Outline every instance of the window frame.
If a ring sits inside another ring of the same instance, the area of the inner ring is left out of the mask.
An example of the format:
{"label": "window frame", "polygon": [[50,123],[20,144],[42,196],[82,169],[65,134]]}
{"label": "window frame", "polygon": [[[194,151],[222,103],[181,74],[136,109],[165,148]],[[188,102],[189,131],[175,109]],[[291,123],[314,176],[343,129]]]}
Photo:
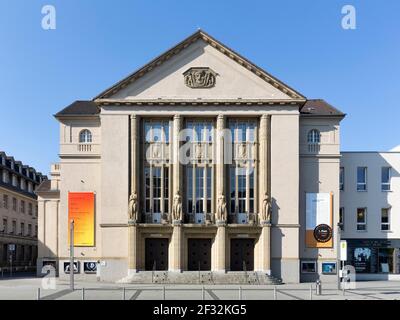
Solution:
{"label": "window frame", "polygon": [[307,142],[308,144],[312,144],[316,145],[317,144],[321,144],[321,133],[319,129],[313,128],[314,129],[310,129],[307,134]]}
{"label": "window frame", "polygon": [[340,191],[344,191],[345,187],[344,184],[345,186],[345,169],[344,167],[340,167],[339,178],[339,189]]}
{"label": "window frame", "polygon": [[[318,266],[317,261],[313,260],[302,260],[300,266],[300,270],[302,274],[316,274],[318,271]],[[314,268],[313,269],[315,270],[311,271],[305,271],[303,267],[303,266],[307,264],[313,264]]]}
{"label": "window frame", "polygon": [[[391,190],[391,184],[392,172],[391,167],[381,167],[381,191],[384,192],[390,192]],[[383,178],[384,174],[383,170],[386,169],[388,169],[388,182],[383,182]],[[388,188],[386,189],[384,189],[384,186],[388,186]]]}
{"label": "window frame", "polygon": [[[258,123],[256,119],[248,118],[250,119],[229,119],[228,128],[231,133],[233,150],[232,163],[228,167],[227,171],[229,175],[228,180],[229,187],[228,188],[229,192],[227,201],[229,210],[228,211],[231,220],[235,220],[234,223],[243,224],[247,224],[251,215],[256,214],[258,206],[257,201],[258,187],[256,179],[257,175],[257,164],[258,162],[256,148],[259,142],[258,136],[259,132],[258,127]],[[249,154],[245,160],[236,159],[235,154],[238,150],[239,144],[245,144]],[[239,195],[239,183],[244,181],[245,192],[243,197]],[[241,175],[237,174],[237,170],[245,171],[245,175]],[[253,191],[253,195],[251,198],[251,188]],[[244,210],[240,210],[240,207],[244,207]],[[244,135],[243,129],[247,130]],[[243,220],[244,215],[248,218]],[[232,198],[233,193],[234,197]]]}
{"label": "window frame", "polygon": [[93,136],[92,132],[88,129],[82,129],[79,133],[79,143],[82,144],[88,144],[93,143]]}
{"label": "window frame", "polygon": [[[381,208],[380,223],[380,230],[383,232],[390,232],[391,230],[391,208],[389,207],[385,208]],[[383,211],[386,210],[387,214],[387,222],[383,222]],[[387,229],[384,229],[383,226],[387,226]]]}
{"label": "window frame", "polygon": [[[185,122],[185,133],[186,131],[185,143],[190,144],[190,152],[196,153],[197,146],[201,145],[204,153],[201,158],[197,158],[194,155],[190,154],[189,162],[184,166],[186,191],[184,196],[185,198],[184,202],[188,221],[197,224],[202,224],[206,222],[207,218],[214,210],[214,204],[213,202],[215,189],[214,188],[215,173],[214,168],[213,158],[215,142],[215,121],[212,119],[202,119],[200,120],[188,118]],[[200,195],[198,190],[202,190]],[[198,179],[201,175],[202,177]]]}
{"label": "window frame", "polygon": [[341,230],[344,231],[345,227],[345,209],[344,207],[340,207],[339,210],[339,224],[341,224]]}
{"label": "window frame", "polygon": [[[357,192],[367,192],[368,190],[367,186],[368,182],[368,167],[364,166],[358,166],[357,169],[356,179],[357,187]],[[364,171],[364,182],[359,182],[359,169],[363,169]],[[360,188],[360,186],[364,186],[364,188]]]}
{"label": "window frame", "polygon": [[[165,159],[164,154],[171,154],[171,134],[172,130],[170,118],[144,118],[141,123],[142,157],[141,165],[143,169],[143,208],[144,222],[161,224],[169,213],[171,208],[172,182],[172,167],[169,159]],[[161,145],[161,160],[146,159],[146,154],[147,148],[151,148],[155,145]],[[160,169],[160,186],[155,186],[155,177],[154,172],[156,172]],[[154,188],[160,188],[160,197],[155,198],[154,196],[157,190]],[[155,212],[155,206],[157,200],[159,203],[160,212]],[[157,222],[159,214],[161,221]],[[149,183],[147,183],[146,179],[149,179]],[[169,152],[166,151],[168,148]]]}
{"label": "window frame", "polygon": [[[356,228],[357,232],[366,232],[367,230],[367,208],[365,207],[359,207],[361,208],[357,208],[356,223]],[[364,222],[359,222],[358,219],[359,210],[364,210]],[[358,228],[362,226],[365,226],[362,228]]]}

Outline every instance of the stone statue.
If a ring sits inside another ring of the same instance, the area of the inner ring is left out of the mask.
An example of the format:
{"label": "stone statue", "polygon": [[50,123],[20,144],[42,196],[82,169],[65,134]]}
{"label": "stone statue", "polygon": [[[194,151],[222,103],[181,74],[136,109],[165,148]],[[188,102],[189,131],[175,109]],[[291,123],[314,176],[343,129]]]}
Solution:
{"label": "stone statue", "polygon": [[135,222],[135,224],[138,220],[138,205],[137,192],[135,191],[130,195],[129,199],[128,210],[129,216],[129,220]]}
{"label": "stone statue", "polygon": [[218,198],[218,203],[216,216],[216,220],[219,221],[226,221],[227,219],[227,209],[226,205],[225,196],[221,194]]}
{"label": "stone statue", "polygon": [[182,202],[182,198],[180,194],[180,191],[178,190],[174,197],[174,199],[172,211],[172,216],[173,220],[177,220],[182,221],[183,219]]}
{"label": "stone statue", "polygon": [[270,222],[271,216],[271,202],[269,197],[267,193],[266,192],[263,201],[263,203],[261,215],[261,221],[265,221]]}

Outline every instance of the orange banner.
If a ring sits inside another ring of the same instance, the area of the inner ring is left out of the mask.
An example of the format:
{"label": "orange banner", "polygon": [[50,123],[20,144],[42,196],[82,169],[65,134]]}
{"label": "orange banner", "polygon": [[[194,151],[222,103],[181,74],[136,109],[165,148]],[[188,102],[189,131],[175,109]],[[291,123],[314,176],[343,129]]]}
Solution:
{"label": "orange banner", "polygon": [[71,220],[74,220],[74,246],[94,246],[94,193],[90,192],[69,192],[68,197],[68,244],[70,244],[70,224]]}

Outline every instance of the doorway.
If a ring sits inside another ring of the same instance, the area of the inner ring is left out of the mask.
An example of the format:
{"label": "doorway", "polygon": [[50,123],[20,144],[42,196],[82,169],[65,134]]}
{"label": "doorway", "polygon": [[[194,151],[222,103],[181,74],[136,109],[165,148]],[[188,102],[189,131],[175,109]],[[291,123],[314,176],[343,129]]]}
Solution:
{"label": "doorway", "polygon": [[254,270],[254,239],[231,239],[230,262],[230,271],[250,271]]}
{"label": "doorway", "polygon": [[211,270],[211,239],[188,239],[188,271],[196,271],[200,270],[203,271],[207,271]]}
{"label": "doorway", "polygon": [[155,239],[151,238],[147,238],[145,241],[145,270],[168,270],[168,249],[169,239],[165,238],[159,238]]}

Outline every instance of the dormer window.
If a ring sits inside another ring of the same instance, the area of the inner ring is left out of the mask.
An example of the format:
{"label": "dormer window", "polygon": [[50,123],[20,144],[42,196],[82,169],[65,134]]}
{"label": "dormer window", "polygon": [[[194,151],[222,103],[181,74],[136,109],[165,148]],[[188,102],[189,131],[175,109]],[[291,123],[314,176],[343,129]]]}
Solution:
{"label": "dormer window", "polygon": [[320,131],[316,129],[313,129],[309,131],[307,137],[308,147],[308,151],[314,153],[316,153],[320,151],[320,144],[321,136]]}
{"label": "dormer window", "polygon": [[81,131],[79,135],[79,143],[92,143],[92,135],[91,131],[85,129]]}

